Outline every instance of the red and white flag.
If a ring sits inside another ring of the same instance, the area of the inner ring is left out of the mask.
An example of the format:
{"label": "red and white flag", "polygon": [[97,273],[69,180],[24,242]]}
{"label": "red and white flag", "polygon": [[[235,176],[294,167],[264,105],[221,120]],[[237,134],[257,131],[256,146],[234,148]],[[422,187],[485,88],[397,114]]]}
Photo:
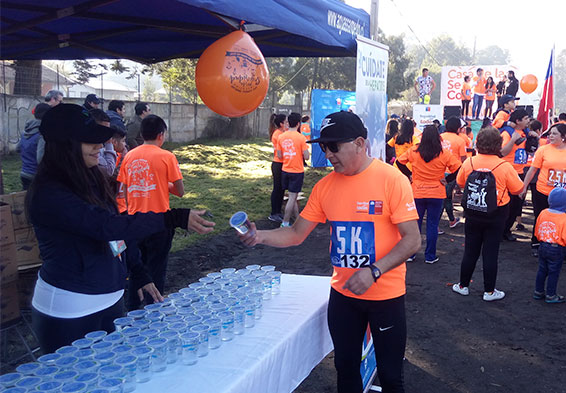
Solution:
{"label": "red and white flag", "polygon": [[554,48],[551,52],[551,56],[548,69],[546,76],[541,100],[539,105],[539,109],[537,117],[537,120],[542,123],[542,129],[545,130],[547,129],[550,123],[549,118],[551,114],[551,111],[554,107],[554,95],[553,72],[553,66]]}

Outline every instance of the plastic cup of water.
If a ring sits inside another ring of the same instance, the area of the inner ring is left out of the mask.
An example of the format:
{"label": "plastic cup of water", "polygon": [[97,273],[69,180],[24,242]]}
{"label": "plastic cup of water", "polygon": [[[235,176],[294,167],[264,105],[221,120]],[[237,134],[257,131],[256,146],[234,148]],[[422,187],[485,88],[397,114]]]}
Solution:
{"label": "plastic cup of water", "polygon": [[153,349],[146,345],[143,345],[136,348],[132,351],[132,355],[136,356],[137,358],[136,382],[141,383],[148,382],[151,378],[152,373],[151,369],[152,357]]}
{"label": "plastic cup of water", "polygon": [[98,386],[105,389],[108,389],[109,393],[123,393],[123,388],[124,380],[121,378],[109,378],[111,379],[101,380],[99,381]]}
{"label": "plastic cup of water", "polygon": [[207,303],[212,304],[216,303],[220,303],[221,299],[221,297],[217,295],[212,294],[212,295],[207,296],[205,300]]}
{"label": "plastic cup of water", "polygon": [[251,271],[255,271],[260,269],[261,267],[261,266],[257,264],[253,264],[251,265],[247,265],[245,269]]}
{"label": "plastic cup of water", "polygon": [[258,278],[265,276],[267,272],[262,270],[256,270],[252,272],[252,276],[257,279]]}
{"label": "plastic cup of water", "polygon": [[221,301],[227,297],[228,297],[232,294],[228,291],[223,289],[218,289],[213,292],[213,295],[220,296],[221,300]]}
{"label": "plastic cup of water", "polygon": [[17,372],[23,375],[34,375],[37,370],[42,366],[42,364],[38,362],[29,362],[31,363],[26,363],[19,366],[16,369]]}
{"label": "plastic cup of water", "polygon": [[98,370],[101,380],[112,378],[122,378],[124,375],[124,371],[122,366],[117,364],[111,363],[113,364],[108,364],[103,366]]}
{"label": "plastic cup of water", "polygon": [[17,387],[11,387],[4,390],[1,392],[6,393],[25,393],[29,391],[25,388]]}
{"label": "plastic cup of water", "polygon": [[150,329],[154,329],[159,331],[160,332],[161,332],[167,329],[168,325],[169,324],[163,321],[158,321],[160,322],[154,322],[149,325]]}
{"label": "plastic cup of water", "polygon": [[56,360],[63,356],[62,355],[57,353],[49,353],[51,354],[46,354],[42,356],[37,359],[38,362],[44,365],[54,365]]}
{"label": "plastic cup of water", "polygon": [[224,268],[220,270],[220,272],[224,278],[224,275],[234,274],[236,271],[236,269],[234,268]]}
{"label": "plastic cup of water", "polygon": [[82,338],[72,342],[72,346],[77,347],[79,350],[82,349],[90,348],[95,342],[93,339],[87,338]]}
{"label": "plastic cup of water", "polygon": [[[182,322],[183,320],[183,316],[178,314],[168,316],[164,318],[163,322],[164,322],[168,325],[170,325],[177,322]],[[192,307],[190,311],[192,312]]]}
{"label": "plastic cup of water", "polygon": [[175,306],[177,309],[177,313],[179,310],[179,309],[192,307],[191,306],[192,302],[192,300],[187,298],[181,297],[181,298],[175,301]]}
{"label": "plastic cup of water", "polygon": [[215,283],[221,286],[221,288],[223,288],[230,283],[230,280],[226,278],[220,278],[215,280]]}
{"label": "plastic cup of water", "polygon": [[201,323],[203,319],[201,316],[197,315],[190,315],[185,318],[185,322],[187,325],[187,330],[190,330],[190,328],[197,325]]}
{"label": "plastic cup of water", "polygon": [[275,295],[280,293],[281,277],[282,273],[279,271],[273,271],[268,273],[268,277],[270,277],[272,281],[272,294]]}
{"label": "plastic cup of water", "polygon": [[247,300],[249,301],[246,301],[241,304],[245,309],[245,327],[248,328],[253,328],[255,325],[255,302],[251,300]]}
{"label": "plastic cup of water", "polygon": [[167,339],[157,337],[152,339],[148,340],[147,345],[153,349],[152,358],[152,363],[151,367],[153,372],[161,372],[165,370],[167,366]]}
{"label": "plastic cup of water", "polygon": [[145,319],[136,320],[132,325],[132,327],[134,327],[142,329],[142,330],[147,328],[150,324],[151,322],[148,320],[144,318]]}
{"label": "plastic cup of water", "polygon": [[122,366],[124,372],[123,377],[125,380],[123,389],[124,393],[128,393],[134,391],[136,388],[136,381],[137,361],[138,359],[135,355],[130,354],[122,356],[116,358],[115,363]]}
{"label": "plastic cup of water", "polygon": [[5,388],[14,387],[16,383],[24,377],[25,376],[21,373],[17,372],[13,373],[10,373],[0,376],[0,387]]}
{"label": "plastic cup of water", "polygon": [[204,324],[200,324],[194,326],[190,328],[190,332],[191,331],[199,334],[199,344],[197,354],[198,357],[203,357],[207,356],[209,351],[208,344],[208,334],[209,326]]}
{"label": "plastic cup of water", "polygon": [[85,338],[89,338],[95,340],[93,341],[98,342],[102,340],[107,334],[107,332],[102,330],[100,330],[96,331],[90,332],[85,335]]}
{"label": "plastic cup of water", "polygon": [[114,325],[116,329],[117,333],[118,332],[122,331],[125,327],[131,326],[134,321],[134,318],[130,317],[122,317],[114,320]]}
{"label": "plastic cup of water", "polygon": [[141,331],[141,329],[142,328],[129,326],[129,327],[124,328],[121,333],[124,338],[125,341],[127,341],[131,338],[139,335]]}
{"label": "plastic cup of water", "polygon": [[31,391],[35,390],[38,385],[44,381],[41,377],[33,376],[24,376],[24,377],[19,380],[19,381],[15,383],[15,387],[22,388],[26,390],[24,391]]}
{"label": "plastic cup of water", "polygon": [[261,267],[261,270],[268,272],[274,271],[275,270],[275,266],[271,265],[265,265]]}
{"label": "plastic cup of water", "polygon": [[270,300],[272,297],[272,278],[268,276],[264,276],[259,278],[260,281],[263,285],[263,300]]}
{"label": "plastic cup of water", "polygon": [[99,378],[98,373],[94,372],[86,372],[84,373],[80,373],[75,380],[77,382],[82,382],[86,384],[88,389],[90,389],[95,388],[98,382]]}
{"label": "plastic cup of water", "polygon": [[162,320],[164,316],[165,315],[158,311],[151,311],[153,312],[149,312],[146,316],[145,319],[151,322],[157,322]]}
{"label": "plastic cup of water", "polygon": [[234,337],[234,313],[230,311],[225,311],[218,314],[217,317],[221,319],[222,325],[221,337],[223,341],[231,341]]}
{"label": "plastic cup of water", "polygon": [[215,282],[210,284],[205,285],[204,289],[205,288],[213,292],[217,290],[219,290],[223,287],[221,285]]}
{"label": "plastic cup of water", "polygon": [[235,305],[230,308],[230,311],[234,313],[234,334],[236,335],[240,335],[244,334],[245,322],[245,318],[246,314],[245,311],[245,307],[240,305]]}
{"label": "plastic cup of water", "polygon": [[186,332],[181,335],[182,349],[182,363],[185,365],[193,365],[197,363],[198,358],[197,353],[198,353],[199,341],[200,334],[195,332]]}
{"label": "plastic cup of water", "polygon": [[240,211],[233,214],[229,221],[230,226],[232,226],[238,232],[243,235],[247,233],[251,230],[251,224],[246,213],[242,211]]}
{"label": "plastic cup of water", "polygon": [[79,360],[80,361],[87,359],[92,359],[94,356],[96,352],[91,348],[84,348],[86,349],[81,349],[75,353],[75,358],[76,356]]}
{"label": "plastic cup of water", "polygon": [[56,350],[56,353],[58,353],[62,355],[73,355],[77,350],[78,352],[78,348],[71,346],[64,346]]}
{"label": "plastic cup of water", "polygon": [[194,294],[196,290],[190,287],[184,287],[186,288],[181,288],[178,293],[170,295],[170,296],[180,294],[184,297],[189,294]]}
{"label": "plastic cup of water", "polygon": [[128,318],[129,317],[135,319],[133,320],[138,320],[142,319],[147,315],[147,311],[145,310],[133,310],[127,313]]}
{"label": "plastic cup of water", "polygon": [[55,393],[60,392],[61,386],[62,388],[63,383],[55,381],[47,381],[49,382],[44,382],[38,385],[37,385],[36,389],[44,393]]}
{"label": "plastic cup of water", "polygon": [[201,282],[197,282],[189,284],[189,288],[195,290],[197,290],[203,288],[205,284],[204,284]]}
{"label": "plastic cup of water", "polygon": [[222,277],[222,273],[220,272],[214,272],[207,274],[207,277],[209,277],[213,279],[214,280],[220,279]]}
{"label": "plastic cup of water", "polygon": [[113,347],[113,344],[110,342],[104,341],[103,341],[93,344],[91,348],[95,351],[96,354],[108,351]]}
{"label": "plastic cup of water", "polygon": [[140,332],[140,336],[145,337],[147,337],[148,340],[154,338],[159,334],[159,331],[160,330],[148,328],[150,329],[143,330]]}
{"label": "plastic cup of water", "polygon": [[192,307],[195,311],[196,312],[202,310],[208,310],[209,308],[208,304],[204,302],[199,302],[201,301],[194,303],[193,302]]}
{"label": "plastic cup of water", "polygon": [[119,344],[121,345],[114,346],[112,349],[112,350],[116,355],[118,357],[126,354],[132,351],[133,347],[131,345],[125,344]]}
{"label": "plastic cup of water", "polygon": [[184,333],[187,329],[187,324],[184,320],[180,320],[182,321],[171,323],[169,326],[169,330],[171,330],[176,332],[179,334],[180,334]]}
{"label": "plastic cup of water", "polygon": [[195,311],[195,314],[201,317],[202,317],[203,320],[206,319],[213,317],[215,315],[213,311],[209,308],[205,308],[207,309],[201,309],[197,311]]}
{"label": "plastic cup of water", "polygon": [[159,334],[158,338],[162,338],[167,340],[166,349],[167,353],[166,356],[166,360],[167,364],[173,364],[177,362],[178,358],[178,349],[181,345],[179,337],[177,332],[171,330],[167,330]]}
{"label": "plastic cup of water", "polygon": [[216,349],[220,347],[222,342],[221,335],[221,329],[222,323],[221,319],[217,318],[209,318],[203,322],[209,327],[208,332],[208,345],[209,349]]}
{"label": "plastic cup of water", "polygon": [[78,363],[74,365],[73,369],[79,372],[79,374],[96,372],[98,369],[100,365],[99,363],[93,360],[83,360],[78,362]]}
{"label": "plastic cup of water", "polygon": [[174,315],[176,312],[176,308],[173,306],[168,306],[166,307],[162,307],[160,310],[160,312],[166,316]]}
{"label": "plastic cup of water", "polygon": [[263,294],[261,293],[254,293],[249,296],[250,300],[254,302],[255,304],[255,319],[258,320],[262,317],[263,298]]}
{"label": "plastic cup of water", "polygon": [[99,363],[101,367],[105,365],[110,364],[115,360],[116,354],[112,351],[107,351],[98,353],[94,356],[94,360]]}
{"label": "plastic cup of water", "polygon": [[112,344],[113,345],[117,345],[122,343],[124,339],[124,338],[121,333],[120,333],[116,331],[116,332],[111,333],[104,337],[103,342],[108,342]]}
{"label": "plastic cup of water", "polygon": [[148,338],[143,336],[136,336],[129,339],[128,338],[127,344],[135,348],[141,345],[145,345],[146,341],[147,343]]}
{"label": "plastic cup of water", "polygon": [[36,370],[34,375],[41,378],[45,381],[51,380],[53,376],[59,372],[67,368],[64,368],[56,366],[42,366]]}
{"label": "plastic cup of water", "polygon": [[61,371],[53,375],[53,380],[56,381],[62,382],[64,384],[69,383],[74,381],[79,374],[79,372],[74,369],[72,370],[67,370]]}
{"label": "plastic cup of water", "polygon": [[199,280],[199,282],[203,283],[204,285],[213,283],[214,281],[214,279],[210,277],[206,276],[208,277],[201,277]]}
{"label": "plastic cup of water", "polygon": [[224,311],[227,311],[228,307],[225,303],[215,303],[210,306],[211,311],[215,314],[217,314]]}
{"label": "plastic cup of water", "polygon": [[191,307],[186,307],[188,308],[183,308],[178,310],[177,315],[182,318],[180,319],[183,321],[189,316],[194,315],[194,309]]}
{"label": "plastic cup of water", "polygon": [[61,387],[60,392],[63,393],[86,393],[88,388],[87,384],[82,382],[72,381],[74,382],[70,382],[66,383]]}
{"label": "plastic cup of water", "polygon": [[145,310],[149,313],[155,311],[160,311],[158,310],[162,307],[162,303],[154,303],[145,306],[144,309]]}
{"label": "plastic cup of water", "polygon": [[71,368],[78,362],[78,358],[74,356],[68,355],[63,356],[54,362],[57,367],[66,369],[67,368]]}

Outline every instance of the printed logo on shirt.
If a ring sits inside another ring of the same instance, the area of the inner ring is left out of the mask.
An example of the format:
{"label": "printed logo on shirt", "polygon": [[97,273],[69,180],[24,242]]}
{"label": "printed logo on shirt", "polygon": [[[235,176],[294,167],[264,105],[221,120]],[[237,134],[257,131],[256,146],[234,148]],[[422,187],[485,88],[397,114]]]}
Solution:
{"label": "printed logo on shirt", "polygon": [[331,246],[330,255],[332,265],[339,267],[350,268],[361,268],[368,267],[371,262],[375,260],[375,237],[374,224],[371,222],[361,222],[335,221],[331,222],[332,228]]}
{"label": "printed logo on shirt", "polygon": [[283,151],[283,156],[286,157],[291,158],[297,155],[294,144],[292,139],[286,139],[281,142],[281,144]]}
{"label": "printed logo on shirt", "polygon": [[381,215],[383,212],[383,201],[379,200],[372,200],[368,202],[364,201],[360,201],[356,202],[356,213],[375,215]]}
{"label": "printed logo on shirt", "polygon": [[448,151],[452,154],[451,143],[449,140],[443,139],[441,144],[443,149]]}
{"label": "printed logo on shirt", "polygon": [[538,228],[537,234],[537,238],[541,241],[552,243],[557,243],[559,239],[558,240],[557,229],[555,223],[548,221],[543,221]]}
{"label": "printed logo on shirt", "polygon": [[409,202],[411,203],[406,203],[407,211],[411,211],[416,210],[416,207],[415,202]]}
{"label": "printed logo on shirt", "polygon": [[149,162],[144,159],[136,159],[129,165],[127,169],[128,175],[131,180],[131,183],[128,187],[128,193],[136,191],[141,191],[142,193],[146,193],[152,190],[156,190],[156,185],[154,177],[154,174],[150,173],[150,169]]}

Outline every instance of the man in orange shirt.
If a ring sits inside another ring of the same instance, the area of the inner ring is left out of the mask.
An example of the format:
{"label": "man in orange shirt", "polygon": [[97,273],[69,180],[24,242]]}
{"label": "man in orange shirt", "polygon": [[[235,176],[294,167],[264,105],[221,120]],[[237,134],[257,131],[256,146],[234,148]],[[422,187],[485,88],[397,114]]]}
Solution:
{"label": "man in orange shirt", "polygon": [[[127,153],[123,160],[117,180],[123,184],[123,191],[126,196],[128,214],[133,215],[139,212],[145,213],[149,212],[160,213],[168,211],[170,207],[169,200],[169,193],[182,197],[184,193],[184,188],[182,176],[177,159],[174,154],[161,148],[165,139],[166,124],[161,118],[155,115],[148,115],[142,120],[140,130],[145,143]],[[141,241],[138,245],[142,260],[160,293],[163,293],[169,251],[171,247],[174,231],[169,229],[165,231],[157,233]],[[136,309],[139,305],[139,299],[134,291],[130,291],[129,302],[129,309]],[[145,302],[153,302],[148,297]]]}
{"label": "man in orange shirt", "polygon": [[421,241],[417,223],[418,216],[408,179],[397,169],[367,155],[367,131],[357,115],[347,112],[336,112],[323,119],[320,138],[310,141],[319,144],[335,170],[316,184],[305,208],[293,226],[267,231],[257,231],[253,222],[251,231],[239,237],[247,245],[263,244],[275,247],[287,247],[301,244],[318,223],[330,222],[332,236],[330,250],[330,260],[334,267],[328,310],[328,323],[335,350],[335,364],[338,375],[338,393],[361,393],[363,389],[360,368],[363,336],[369,322],[373,337],[379,378],[384,392],[403,392],[403,360],[406,337],[406,323],[404,306],[406,259],[418,251]]}
{"label": "man in orange shirt", "polygon": [[289,129],[280,135],[277,142],[277,152],[279,159],[283,159],[282,174],[282,186],[283,190],[288,190],[288,200],[285,209],[284,217],[281,226],[290,226],[290,220],[292,216],[298,217],[299,214],[297,201],[297,197],[302,188],[304,177],[304,167],[303,160],[308,160],[309,156],[309,151],[306,139],[298,130],[300,123],[300,114],[296,113],[291,113],[288,118]]}
{"label": "man in orange shirt", "polygon": [[[447,151],[455,157],[458,161],[462,162],[467,158],[466,149],[466,144],[459,134],[460,130],[466,125],[462,125],[462,121],[457,117],[451,117],[446,122],[446,131],[441,134],[442,140],[442,148]],[[455,217],[452,199],[454,189],[456,186],[456,179],[446,183],[446,197],[444,200],[444,208],[448,216],[450,228],[455,228],[460,222],[460,217]]]}
{"label": "man in orange shirt", "polygon": [[496,113],[492,124],[494,127],[499,129],[509,124],[508,123],[511,113],[515,110],[516,104],[516,100],[519,100],[519,98],[509,95],[503,95],[500,99],[501,106]]}
{"label": "man in orange shirt", "polygon": [[486,89],[485,87],[486,81],[483,75],[483,69],[478,67],[477,72],[477,76],[473,80],[473,89],[474,95],[473,99],[472,116],[474,119],[479,120],[484,97]]}

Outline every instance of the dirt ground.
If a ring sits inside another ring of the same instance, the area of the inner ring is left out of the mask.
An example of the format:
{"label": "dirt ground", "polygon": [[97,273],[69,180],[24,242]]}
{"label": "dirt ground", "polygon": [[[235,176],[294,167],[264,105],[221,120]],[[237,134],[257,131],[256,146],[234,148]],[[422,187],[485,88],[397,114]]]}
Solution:
{"label": "dirt ground", "polygon": [[[481,260],[477,266],[470,289],[470,296],[464,297],[451,292],[451,284],[458,281],[460,264],[464,248],[463,225],[449,230],[446,219],[440,223],[446,234],[439,236],[438,246],[440,261],[433,265],[426,265],[421,251],[416,260],[408,265],[406,302],[408,331],[405,371],[406,391],[419,393],[468,392],[488,393],[495,392],[538,392],[553,393],[566,392],[566,304],[550,305],[531,299],[537,267],[537,259],[531,256],[529,242],[533,211],[528,207],[524,210],[525,231],[514,231],[520,237],[518,242],[505,242],[501,244],[497,288],[506,292],[506,298],[501,301],[489,303],[482,301],[483,283]],[[249,264],[272,264],[285,273],[313,275],[330,275],[332,271],[328,256],[329,230],[327,225],[319,225],[301,246],[285,249],[277,249],[261,246],[248,248],[240,244],[235,234],[230,231],[209,237],[199,244],[171,255],[167,280],[170,291],[175,291],[209,272],[225,267],[241,268]],[[332,352],[312,372],[295,392],[301,393],[335,392],[335,375]],[[260,229],[275,228],[274,224],[266,220],[256,223]],[[564,274],[558,288],[566,293]]]}

